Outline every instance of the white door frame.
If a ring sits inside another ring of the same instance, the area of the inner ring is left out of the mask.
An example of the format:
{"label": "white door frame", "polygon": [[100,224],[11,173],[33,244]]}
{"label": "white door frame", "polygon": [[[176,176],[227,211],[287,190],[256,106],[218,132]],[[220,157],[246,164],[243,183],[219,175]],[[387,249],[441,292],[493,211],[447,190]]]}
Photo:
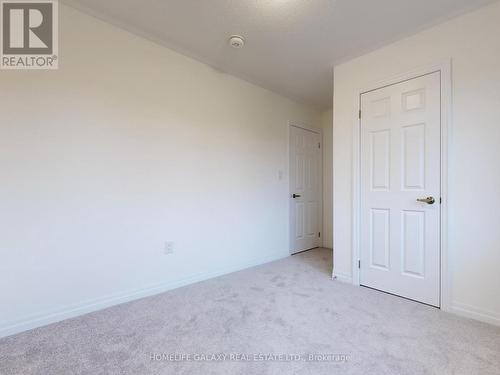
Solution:
{"label": "white door frame", "polygon": [[[451,59],[443,62],[422,67],[414,70],[367,86],[358,90],[355,99],[358,104],[358,110],[361,111],[361,94],[433,73],[440,72],[441,84],[441,182],[441,196],[442,202],[441,206],[440,233],[440,301],[441,309],[445,311],[451,311],[451,292],[450,273],[448,268],[449,262],[448,239],[448,181],[449,159],[451,120],[452,94]],[[353,252],[352,265],[353,284],[360,286],[360,271],[359,267],[360,255],[360,220],[361,214],[360,210],[361,192],[360,184],[361,180],[361,121],[359,113],[355,113],[353,132],[353,193],[352,210],[353,214],[352,223]]]}
{"label": "white door frame", "polygon": [[291,191],[290,171],[291,167],[290,163],[291,143],[291,127],[295,127],[318,134],[320,137],[321,146],[320,169],[320,187],[319,200],[320,208],[319,212],[320,219],[319,224],[321,236],[320,241],[320,247],[323,246],[324,233],[323,228],[323,217],[324,213],[323,200],[324,177],[323,168],[323,152],[324,148],[323,143],[323,137],[322,130],[313,128],[303,123],[295,121],[288,121],[287,132],[287,154],[286,161],[287,165],[288,197],[288,246],[289,254],[293,254],[293,248],[292,234],[291,230],[292,226],[291,222],[292,220],[290,205],[289,199],[294,192]]}

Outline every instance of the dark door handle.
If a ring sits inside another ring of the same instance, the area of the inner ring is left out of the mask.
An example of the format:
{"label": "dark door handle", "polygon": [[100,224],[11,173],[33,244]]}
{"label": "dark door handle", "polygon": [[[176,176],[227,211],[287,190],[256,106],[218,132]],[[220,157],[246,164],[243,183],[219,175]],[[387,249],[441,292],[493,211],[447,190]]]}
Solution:
{"label": "dark door handle", "polygon": [[422,203],[426,203],[430,205],[432,205],[436,202],[434,197],[426,197],[428,198],[423,198],[417,199],[417,201]]}
{"label": "dark door handle", "polygon": [[301,196],[302,195],[294,194],[293,195],[294,200],[296,198],[300,198]]}

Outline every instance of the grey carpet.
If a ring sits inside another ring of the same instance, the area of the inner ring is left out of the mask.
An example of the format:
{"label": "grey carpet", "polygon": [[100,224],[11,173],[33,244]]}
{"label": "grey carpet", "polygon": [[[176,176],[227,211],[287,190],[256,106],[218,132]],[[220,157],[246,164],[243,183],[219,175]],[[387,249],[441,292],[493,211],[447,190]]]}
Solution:
{"label": "grey carpet", "polygon": [[[319,249],[279,261],[185,287],[156,296],[132,302],[0,340],[0,374],[41,374],[46,375],[71,374],[290,374],[500,374],[500,328],[447,314],[430,307],[375,291],[343,284],[330,279],[331,252]],[[346,354],[348,361],[342,361],[343,357],[322,357],[323,361],[309,361],[308,354]],[[232,360],[217,361],[215,356],[201,362],[201,354],[209,355],[218,353],[233,354]],[[171,361],[166,355],[172,353],[193,355],[190,361]],[[264,357],[252,357],[256,353],[279,355],[294,354],[294,358]],[[151,360],[151,354],[159,354],[159,360]]]}

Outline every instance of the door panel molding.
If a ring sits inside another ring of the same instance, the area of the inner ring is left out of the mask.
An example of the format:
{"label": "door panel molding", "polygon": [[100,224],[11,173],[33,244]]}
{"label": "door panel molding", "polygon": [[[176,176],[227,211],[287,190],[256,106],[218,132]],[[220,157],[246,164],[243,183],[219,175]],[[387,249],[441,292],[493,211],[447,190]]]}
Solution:
{"label": "door panel molding", "polygon": [[[361,95],[376,90],[438,72],[440,72],[441,93],[441,166],[440,170],[441,176],[441,203],[440,228],[441,232],[440,241],[440,308],[444,311],[452,312],[450,273],[449,269],[448,232],[448,219],[449,215],[448,198],[448,179],[451,120],[452,97],[451,93],[452,81],[452,60],[448,59],[437,63],[427,65],[368,85],[357,90],[355,101],[359,104],[353,116],[353,164],[352,237],[353,241],[352,262],[352,284],[360,286],[360,268],[359,270],[361,230],[360,231],[361,206],[361,119],[359,115],[361,110]],[[421,107],[425,105],[425,98],[415,92],[407,95],[404,105],[410,112],[419,111]],[[371,109],[374,113],[384,116],[390,110],[389,106],[380,105]]]}

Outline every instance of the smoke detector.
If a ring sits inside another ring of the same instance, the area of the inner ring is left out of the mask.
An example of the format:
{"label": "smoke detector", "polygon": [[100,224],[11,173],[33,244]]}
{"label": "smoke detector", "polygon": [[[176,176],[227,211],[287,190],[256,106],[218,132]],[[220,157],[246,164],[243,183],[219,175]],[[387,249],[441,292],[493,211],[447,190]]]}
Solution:
{"label": "smoke detector", "polygon": [[229,45],[234,48],[236,49],[240,49],[244,47],[245,41],[243,37],[236,35],[234,35],[230,37],[229,41]]}

